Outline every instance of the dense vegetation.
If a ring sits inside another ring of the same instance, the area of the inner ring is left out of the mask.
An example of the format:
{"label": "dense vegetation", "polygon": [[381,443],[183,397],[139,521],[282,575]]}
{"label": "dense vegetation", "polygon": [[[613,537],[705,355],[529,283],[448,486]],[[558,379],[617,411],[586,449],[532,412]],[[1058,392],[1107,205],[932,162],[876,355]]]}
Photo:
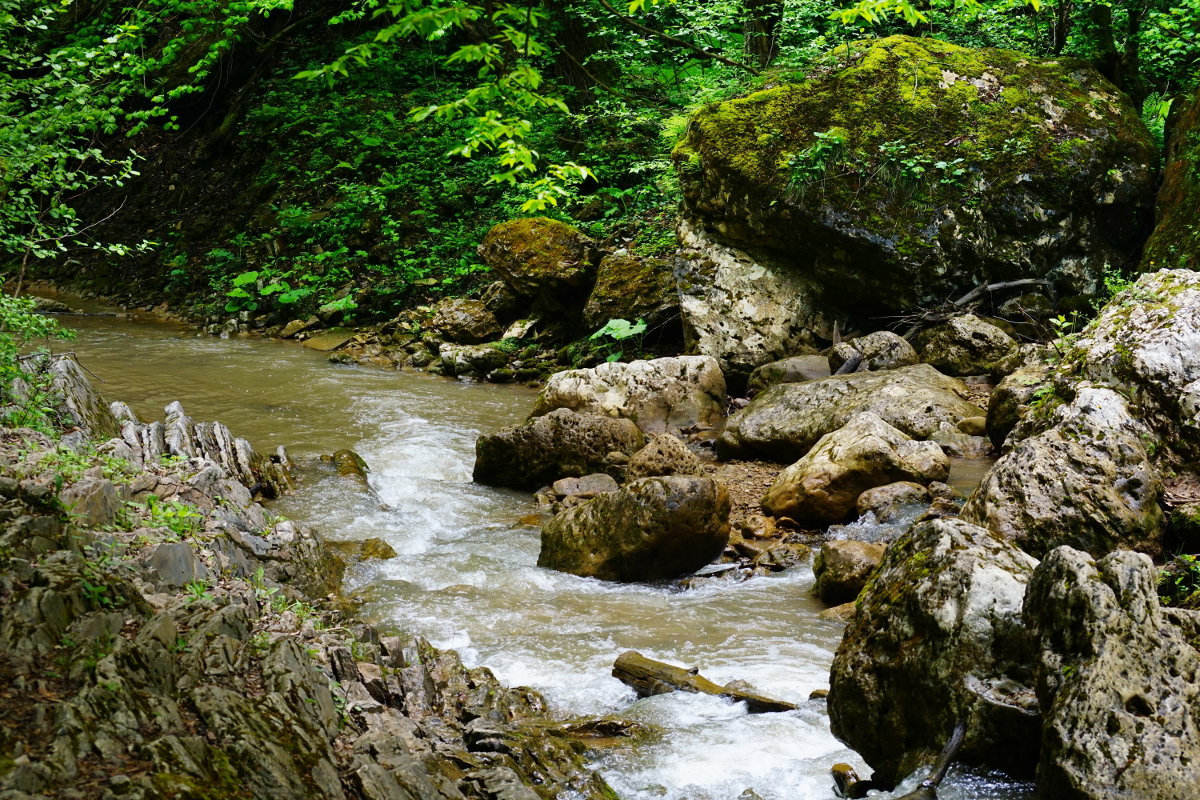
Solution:
{"label": "dense vegetation", "polygon": [[329,318],[380,319],[404,305],[471,291],[485,283],[475,247],[490,224],[532,211],[569,219],[593,235],[650,255],[671,250],[677,191],[668,155],[692,108],[807,73],[833,45],[865,36],[913,32],[961,44],[1088,58],[1144,108],[1146,121],[1161,134],[1171,100],[1194,84],[1200,62],[1200,1],[998,0],[864,0],[684,0],[614,5],[607,0],[550,0],[522,5],[425,0],[334,2],[323,0],[145,0],[132,4],[0,0],[0,263],[19,287],[28,271],[72,278],[87,272],[108,293],[187,295],[208,313],[293,316],[317,310]]}

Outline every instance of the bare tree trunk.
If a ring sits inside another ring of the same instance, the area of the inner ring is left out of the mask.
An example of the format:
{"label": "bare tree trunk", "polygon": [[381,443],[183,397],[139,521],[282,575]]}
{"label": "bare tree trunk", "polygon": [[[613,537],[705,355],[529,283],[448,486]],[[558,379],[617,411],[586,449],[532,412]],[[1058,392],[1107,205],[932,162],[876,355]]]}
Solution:
{"label": "bare tree trunk", "polygon": [[777,54],[777,37],[783,14],[783,0],[742,0],[745,13],[744,23],[745,52],[759,68],[767,67]]}

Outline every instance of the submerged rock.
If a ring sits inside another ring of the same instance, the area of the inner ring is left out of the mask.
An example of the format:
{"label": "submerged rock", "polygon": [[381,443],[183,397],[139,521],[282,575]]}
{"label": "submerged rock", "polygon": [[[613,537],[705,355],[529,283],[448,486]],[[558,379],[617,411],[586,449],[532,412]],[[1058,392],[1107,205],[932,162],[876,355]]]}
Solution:
{"label": "submerged rock", "polygon": [[1069,800],[1174,800],[1191,795],[1200,783],[1200,660],[1195,641],[1170,622],[1159,603],[1155,588],[1157,571],[1146,556],[1123,551],[1111,553],[1099,561],[1066,546],[1053,550],[1031,578],[1024,604],[1024,618],[1033,636],[1038,697],[1045,714],[1038,774],[1038,795]]}
{"label": "submerged rock", "polygon": [[629,483],[618,492],[602,495],[584,504],[560,513],[543,526],[538,566],[611,581],[644,581],[671,578],[695,571],[719,556],[729,537],[730,500],[725,487],[710,478],[671,476],[646,478]]}
{"label": "submerged rock", "polygon": [[647,434],[675,433],[696,428],[706,429],[718,426],[725,418],[725,381],[716,360],[702,356],[679,356],[643,361],[604,363],[593,368],[563,371],[552,375],[537,398],[533,416],[539,416],[559,408],[632,420]]}
{"label": "submerged rock", "polygon": [[645,440],[634,421],[580,413],[564,408],[560,408],[516,426],[480,436],[476,443],[476,457],[472,479],[483,484],[530,490],[546,485],[562,477],[576,477],[605,471],[615,464],[626,464],[629,457],[644,446]]}
{"label": "submerged rock", "polygon": [[994,465],[963,508],[963,519],[985,526],[1037,557],[1064,543],[1087,551],[1098,557],[1118,548],[1136,549],[1153,554],[1161,553],[1161,534],[1166,521],[1158,503],[1163,490],[1161,479],[1151,463],[1145,444],[1153,439],[1150,430],[1132,416],[1124,398],[1107,388],[1081,389],[1073,402],[1056,410],[1051,428],[1020,442]]}
{"label": "submerged rock", "polygon": [[832,664],[829,709],[832,733],[863,756],[883,786],[892,786],[918,766],[931,762],[960,719],[969,723],[961,759],[1002,768],[1014,775],[1027,774],[1037,759],[1040,719],[1021,616],[1025,588],[1037,563],[1032,557],[984,529],[956,519],[940,519],[921,524],[892,544],[862,595]]}
{"label": "submerged rock", "polygon": [[779,384],[768,389],[731,417],[717,443],[718,454],[725,458],[763,457],[784,461],[793,461],[803,456],[821,437],[842,427],[856,414],[870,412],[907,435],[919,439],[929,439],[940,431],[957,431],[957,423],[964,418],[981,415],[981,410],[964,399],[969,392],[961,381],[941,374],[927,364],[890,370],[838,376],[802,383]]}
{"label": "submerged rock", "polygon": [[857,499],[866,490],[899,481],[927,482],[946,479],[949,472],[949,461],[935,442],[916,442],[869,411],[855,416],[843,427],[822,437],[805,456],[782,471],[762,501],[763,510],[773,516],[788,516],[800,524],[821,525],[845,521],[855,515]]}
{"label": "submerged rock", "polygon": [[[741,249],[752,269],[769,269],[781,286],[794,281],[777,303],[797,306],[763,326],[793,325],[792,338],[802,343],[814,330],[812,309],[860,321],[959,296],[980,284],[1009,279],[1014,274],[1054,281],[1065,294],[1093,294],[1107,266],[1132,260],[1150,227],[1153,208],[1155,147],[1136,110],[1119,90],[1083,61],[1038,58],[1013,51],[963,48],[937,40],[895,36],[851,43],[831,52],[830,67],[804,83],[777,85],[741,98],[711,104],[696,112],[673,155],[681,180],[687,226],[707,233],[720,247]],[[700,352],[731,359],[741,352],[714,332]]]}

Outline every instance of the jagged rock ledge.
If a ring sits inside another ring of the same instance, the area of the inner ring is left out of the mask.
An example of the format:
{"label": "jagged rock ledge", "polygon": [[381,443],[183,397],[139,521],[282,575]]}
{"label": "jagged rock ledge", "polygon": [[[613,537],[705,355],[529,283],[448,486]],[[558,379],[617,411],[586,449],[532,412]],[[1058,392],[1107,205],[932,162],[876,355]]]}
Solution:
{"label": "jagged rock ledge", "polygon": [[[613,793],[599,776],[583,767],[581,738],[597,728],[554,721],[536,691],[502,686],[486,668],[467,669],[453,652],[441,652],[417,637],[383,636],[329,604],[344,568],[317,532],[268,514],[250,492],[266,496],[288,485],[286,453],[264,459],[218,424],[194,423],[173,403],[164,423],[141,423],[117,403],[115,417],[72,362],[56,364],[78,430],[57,441],[31,430],[0,430],[0,771],[0,797],[11,800],[50,796],[89,798],[559,798],[612,798]],[[626,730],[616,721],[601,726],[606,737]]]}

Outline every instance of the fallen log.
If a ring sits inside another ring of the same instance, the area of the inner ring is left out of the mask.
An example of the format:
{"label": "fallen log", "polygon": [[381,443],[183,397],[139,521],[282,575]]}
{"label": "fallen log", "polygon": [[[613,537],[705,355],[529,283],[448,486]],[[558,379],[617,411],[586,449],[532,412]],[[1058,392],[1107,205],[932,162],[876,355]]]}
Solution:
{"label": "fallen log", "polygon": [[634,689],[641,698],[677,690],[725,697],[741,702],[746,702],[749,713],[765,713],[796,710],[797,705],[768,698],[732,685],[720,685],[700,675],[697,668],[687,669],[653,660],[631,650],[621,654],[614,663],[612,675]]}

